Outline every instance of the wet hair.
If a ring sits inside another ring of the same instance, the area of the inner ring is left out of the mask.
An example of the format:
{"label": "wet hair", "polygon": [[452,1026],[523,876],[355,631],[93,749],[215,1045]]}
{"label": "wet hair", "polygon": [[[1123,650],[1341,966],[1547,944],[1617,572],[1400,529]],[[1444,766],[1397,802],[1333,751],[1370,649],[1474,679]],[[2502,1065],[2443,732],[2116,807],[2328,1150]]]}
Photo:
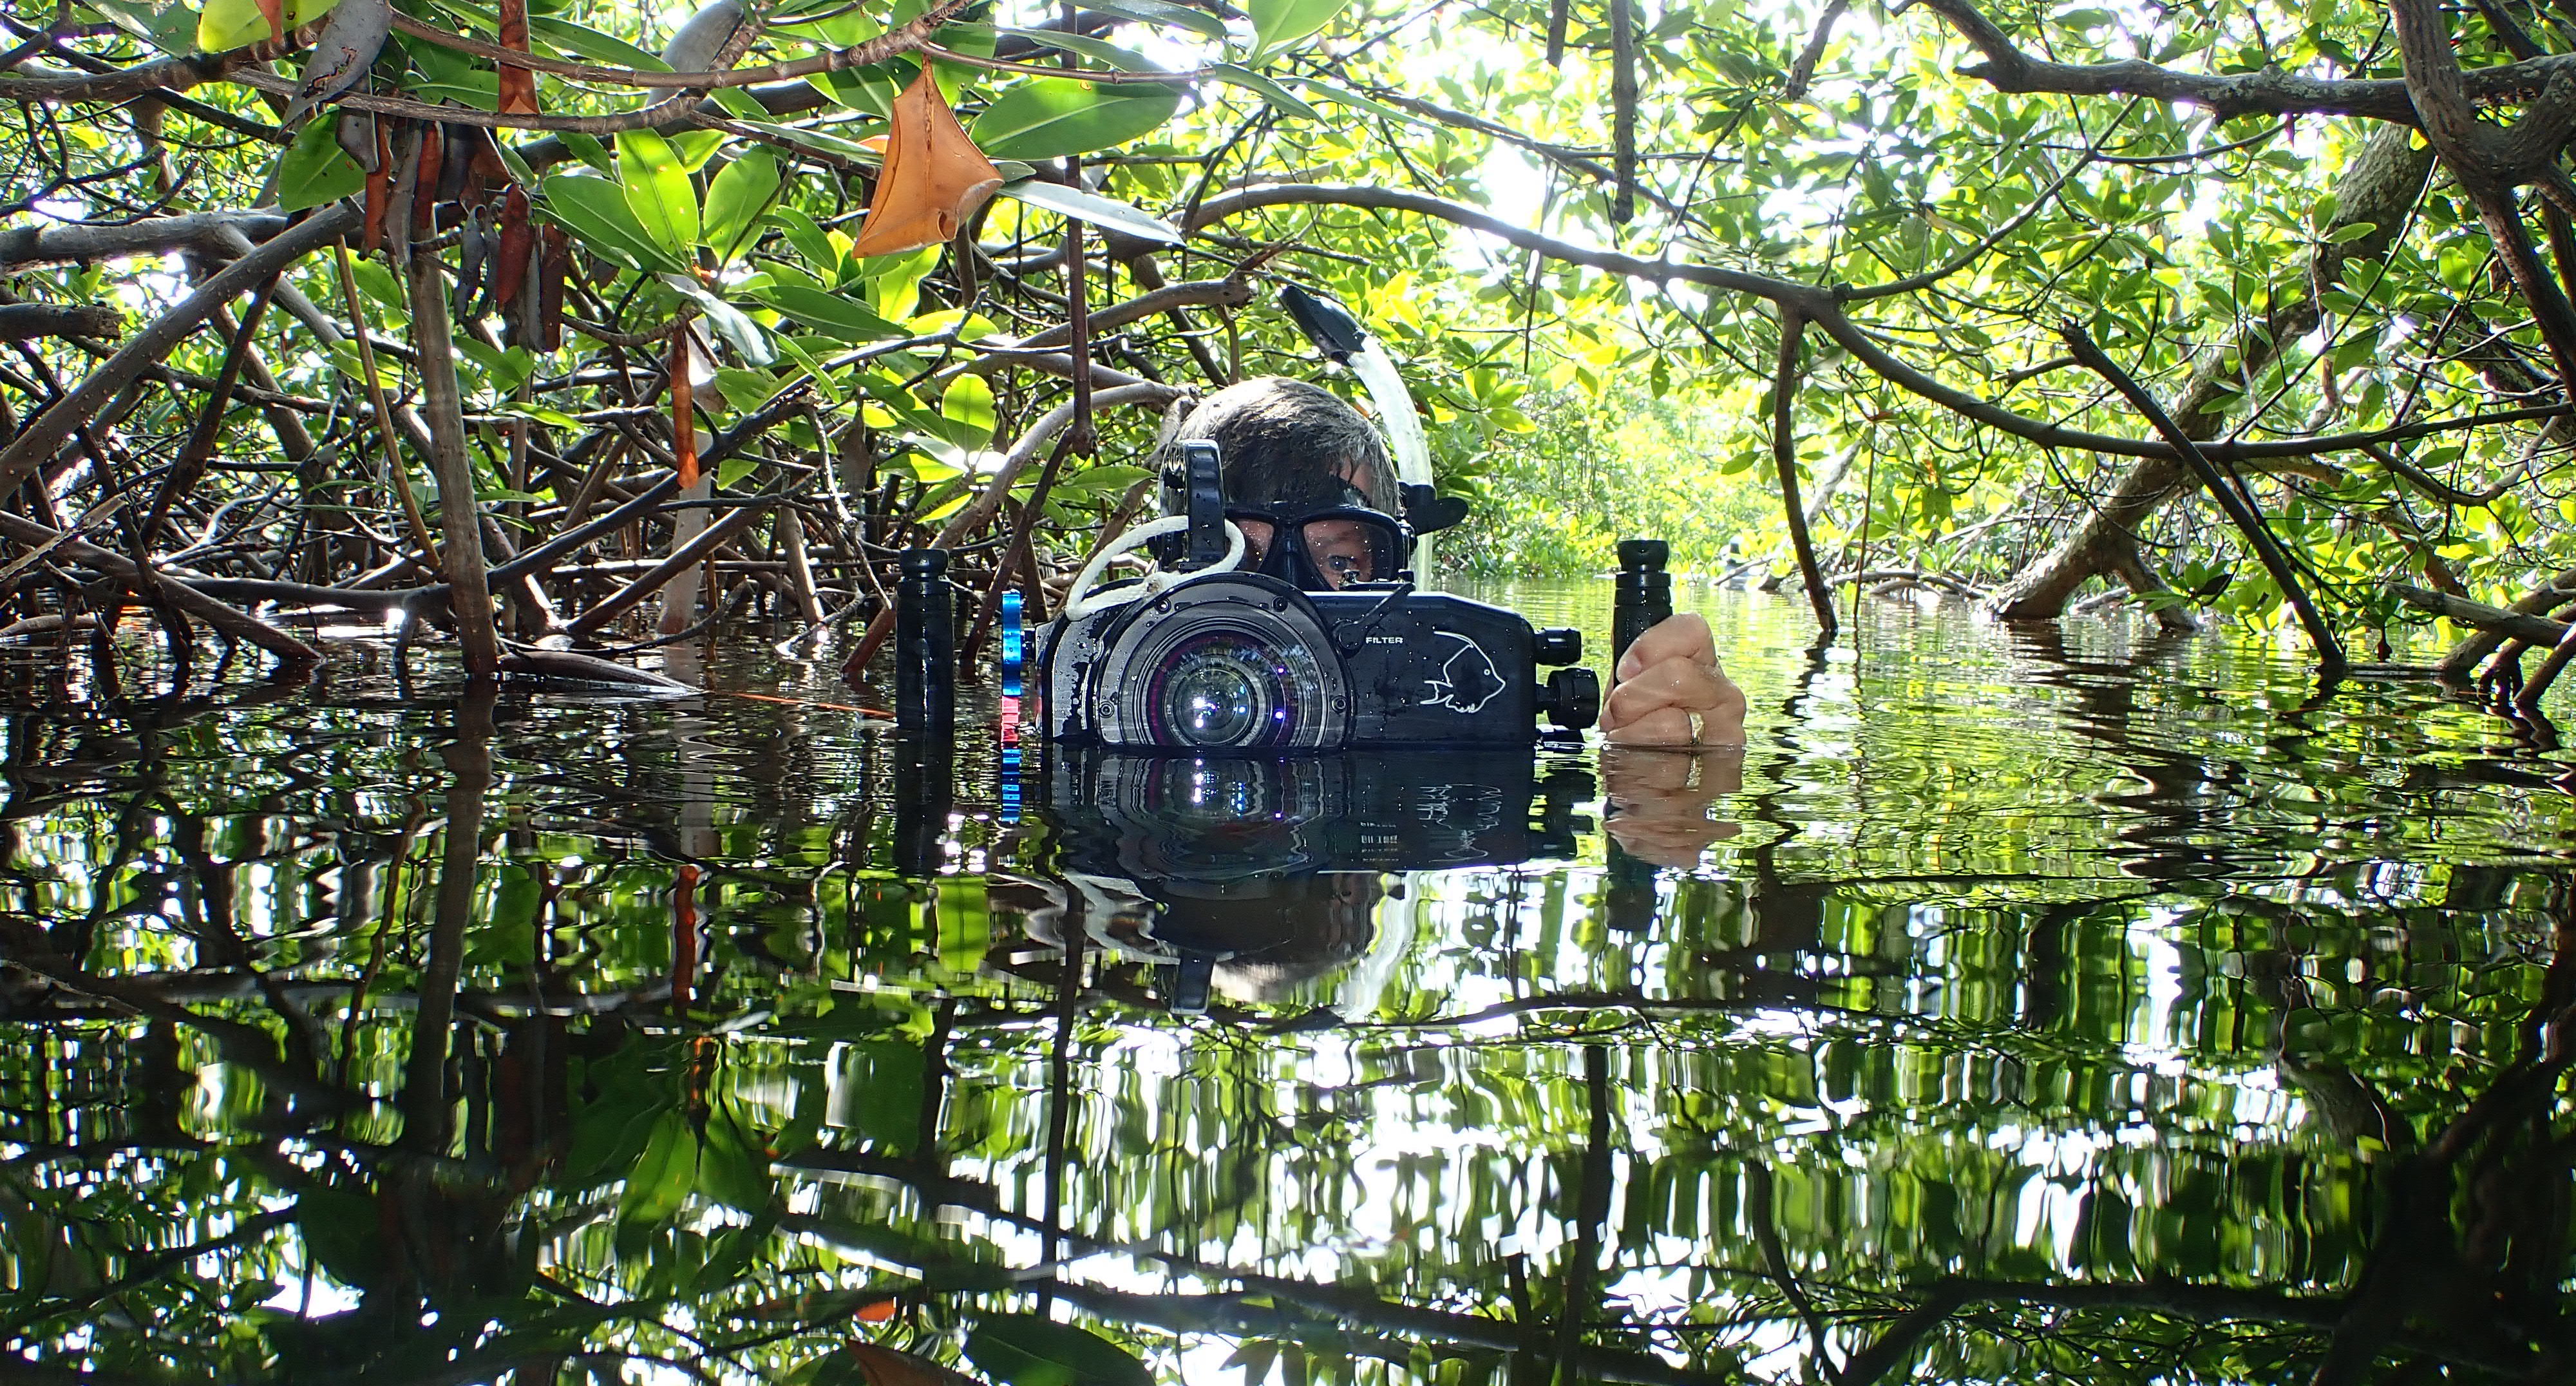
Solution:
{"label": "wet hair", "polygon": [[1202,401],[1181,425],[1177,440],[1213,440],[1221,449],[1227,498],[1238,504],[1364,505],[1394,513],[1401,504],[1397,479],[1384,442],[1373,425],[1339,397],[1314,385],[1283,377],[1259,377],[1219,390]]}

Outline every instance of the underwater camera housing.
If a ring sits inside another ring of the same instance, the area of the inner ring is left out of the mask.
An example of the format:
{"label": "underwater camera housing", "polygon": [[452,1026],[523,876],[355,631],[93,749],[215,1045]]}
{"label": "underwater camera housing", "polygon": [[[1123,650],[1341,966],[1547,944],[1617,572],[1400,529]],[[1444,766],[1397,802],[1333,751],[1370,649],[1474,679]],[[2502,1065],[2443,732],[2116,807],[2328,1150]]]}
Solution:
{"label": "underwater camera housing", "polygon": [[[1599,710],[1599,681],[1589,668],[1562,667],[1541,678],[1540,666],[1569,666],[1582,656],[1580,633],[1538,629],[1510,609],[1415,588],[1408,571],[1330,591],[1307,591],[1267,574],[1210,568],[1164,584],[1124,584],[1100,589],[1106,599],[1133,585],[1133,599],[1087,610],[1080,597],[1038,637],[1040,725],[1050,740],[1133,749],[1271,752],[1387,747],[1528,745],[1539,737],[1541,717],[1567,735],[1591,726]],[[1187,448],[1179,491],[1195,501],[1187,507],[1186,563],[1227,549],[1226,523],[1216,503],[1216,449],[1204,444]]]}

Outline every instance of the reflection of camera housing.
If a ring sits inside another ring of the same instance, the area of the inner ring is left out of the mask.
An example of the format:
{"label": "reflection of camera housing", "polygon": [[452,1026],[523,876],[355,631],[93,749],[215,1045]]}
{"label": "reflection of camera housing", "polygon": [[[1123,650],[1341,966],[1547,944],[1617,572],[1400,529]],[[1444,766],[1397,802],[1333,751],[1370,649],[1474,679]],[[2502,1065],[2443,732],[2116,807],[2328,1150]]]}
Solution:
{"label": "reflection of camera housing", "polygon": [[1561,764],[1542,765],[1524,751],[1386,751],[1289,758],[1138,754],[1094,747],[1059,747],[1046,758],[1045,800],[1065,869],[1130,879],[1149,895],[1210,894],[1220,885],[1325,872],[1431,870],[1520,863],[1537,857],[1572,858],[1588,825],[1573,810],[1597,792],[1589,773]]}
{"label": "reflection of camera housing", "polygon": [[1389,746],[1530,744],[1544,715],[1564,732],[1581,731],[1598,716],[1599,684],[1589,669],[1559,669],[1542,682],[1538,666],[1568,664],[1582,654],[1577,631],[1535,631],[1523,617],[1504,608],[1396,583],[1310,594],[1258,573],[1208,573],[1072,621],[1058,621],[1040,636],[1041,725],[1050,739],[1112,746],[1224,751],[1314,751]]}

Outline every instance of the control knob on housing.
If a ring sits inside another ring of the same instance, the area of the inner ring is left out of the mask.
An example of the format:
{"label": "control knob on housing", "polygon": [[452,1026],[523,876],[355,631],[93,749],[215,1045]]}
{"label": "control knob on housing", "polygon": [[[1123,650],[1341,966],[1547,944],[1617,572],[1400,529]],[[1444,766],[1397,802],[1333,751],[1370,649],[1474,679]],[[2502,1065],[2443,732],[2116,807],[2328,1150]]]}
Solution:
{"label": "control knob on housing", "polygon": [[1580,631],[1569,628],[1545,628],[1533,632],[1532,649],[1533,662],[1542,666],[1570,665],[1581,659],[1583,654],[1583,643]]}
{"label": "control knob on housing", "polygon": [[1601,692],[1597,675],[1589,668],[1577,666],[1558,669],[1549,674],[1540,691],[1538,706],[1562,732],[1579,732],[1594,726],[1600,712]]}

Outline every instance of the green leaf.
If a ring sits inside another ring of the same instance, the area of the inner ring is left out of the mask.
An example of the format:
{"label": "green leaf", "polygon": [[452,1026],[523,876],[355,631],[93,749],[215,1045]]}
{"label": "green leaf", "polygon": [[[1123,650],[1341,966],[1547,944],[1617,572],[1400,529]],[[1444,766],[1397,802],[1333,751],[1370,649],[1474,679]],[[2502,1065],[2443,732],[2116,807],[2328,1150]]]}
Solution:
{"label": "green leaf", "polygon": [[703,231],[706,244],[716,252],[720,262],[731,262],[749,242],[781,183],[777,159],[765,149],[754,149],[728,163],[711,181],[706,202]]}
{"label": "green leaf", "polygon": [[790,245],[806,257],[808,268],[819,278],[838,280],[845,258],[840,249],[832,244],[828,233],[806,213],[799,209],[781,205],[774,214],[774,218],[783,230]]}
{"label": "green leaf", "polygon": [[871,306],[882,316],[897,321],[911,317],[918,304],[920,282],[937,263],[944,250],[939,244],[897,256],[868,257],[860,262],[859,274],[865,277]]}
{"label": "green leaf", "polygon": [[184,6],[143,0],[90,0],[91,7],[128,32],[151,43],[166,54],[185,55],[195,50],[199,17]]}
{"label": "green leaf", "polygon": [[[198,20],[196,43],[203,52],[222,52],[269,39],[270,29],[255,0],[207,0]],[[283,7],[289,31],[320,19],[334,7],[338,0],[291,0]]]}
{"label": "green leaf", "polygon": [[514,394],[519,384],[534,372],[535,361],[533,355],[523,348],[497,349],[472,337],[458,337],[457,348],[472,361],[482,376],[485,387],[498,395]]}
{"label": "green leaf", "polygon": [[336,136],[337,113],[326,111],[305,125],[279,159],[275,173],[280,207],[289,212],[322,205],[357,193],[364,188],[365,173],[338,144]]}
{"label": "green leaf", "polygon": [[1144,23],[1187,29],[1213,41],[1224,42],[1229,36],[1225,22],[1214,14],[1161,0],[1103,0],[1100,4],[1086,1],[1083,8]]}
{"label": "green leaf", "polygon": [[775,341],[781,352],[802,369],[825,399],[827,404],[837,409],[842,402],[843,392],[832,373],[821,361],[793,336],[782,334]]}
{"label": "green leaf", "polygon": [[1101,464],[1058,481],[1050,494],[1053,499],[1076,503],[1088,503],[1123,494],[1138,482],[1152,478],[1153,473],[1143,468],[1122,464]]}
{"label": "green leaf", "polygon": [[979,1368],[1011,1386],[1151,1386],[1151,1376],[1142,1361],[1126,1349],[1086,1329],[1031,1315],[1001,1315],[986,1319],[966,1338],[965,1353]]}
{"label": "green leaf", "polygon": [[904,337],[904,329],[847,296],[793,285],[775,284],[764,291],[761,299],[785,316],[847,341],[862,342]]}
{"label": "green leaf", "polygon": [[498,74],[494,71],[467,71],[453,80],[416,82],[408,87],[406,93],[414,99],[434,102],[444,100],[485,112],[496,111],[498,106]]}
{"label": "green leaf", "polygon": [[738,413],[754,410],[775,396],[780,388],[780,382],[766,372],[721,366],[715,373],[715,384],[728,407]]}
{"label": "green leaf", "polygon": [[613,178],[616,174],[614,159],[600,139],[585,133],[566,131],[559,137],[580,162]]}
{"label": "green leaf", "polygon": [[1248,0],[1247,7],[1253,21],[1256,41],[1252,58],[1257,61],[1319,31],[1346,7],[1347,0]]}
{"label": "green leaf", "polygon": [[941,397],[941,414],[947,425],[942,431],[949,441],[963,448],[980,448],[992,439],[997,423],[994,395],[988,382],[976,375],[964,375],[952,382]]}
{"label": "green leaf", "polygon": [[1414,116],[1347,88],[1312,78],[1296,78],[1295,84],[1323,99],[1349,106],[1381,119],[1401,124],[1420,125],[1426,123]]}
{"label": "green leaf", "polygon": [[[1152,72],[1166,70],[1136,50],[1086,35],[1064,33],[1053,30],[1024,28],[1004,25],[982,26],[997,36],[1006,34],[1024,38],[1042,46],[1094,59],[1115,70],[1127,72]],[[951,32],[967,26],[952,24],[944,32]]]}
{"label": "green leaf", "polygon": [[636,218],[625,191],[606,179],[569,175],[553,175],[543,180],[546,213],[581,239],[594,252],[634,268],[680,270],[686,266],[680,256],[658,243]]}
{"label": "green leaf", "polygon": [[617,167],[626,202],[643,230],[657,243],[685,262],[700,240],[701,222],[697,199],[680,153],[662,135],[650,130],[630,130],[617,135]]}
{"label": "green leaf", "polygon": [[873,67],[812,74],[807,77],[807,82],[831,101],[847,109],[864,113],[882,120],[890,116],[893,100],[902,88],[902,81],[887,73],[887,64]]}
{"label": "green leaf", "polygon": [[693,276],[665,272],[661,277],[663,283],[697,306],[711,327],[747,361],[754,365],[767,366],[776,359],[768,346],[766,336],[752,319],[698,282]]}
{"label": "green leaf", "polygon": [[718,467],[716,473],[716,485],[719,490],[731,490],[761,465],[761,458],[737,455],[725,459]]}
{"label": "green leaf", "polygon": [[1127,203],[1047,181],[1034,179],[1003,185],[1000,194],[1142,240],[1163,244],[1177,244],[1183,239],[1179,230]]}
{"label": "green leaf", "polygon": [[990,157],[1037,160],[1090,152],[1120,145],[1158,128],[1176,112],[1181,98],[1177,87],[1158,85],[1104,85],[1063,78],[1035,78],[1008,89],[976,118],[969,135]]}
{"label": "green leaf", "polygon": [[1210,72],[1221,82],[1254,92],[1288,115],[1307,120],[1321,120],[1321,114],[1279,82],[1265,75],[1235,64],[1221,63],[1212,66]]}
{"label": "green leaf", "polygon": [[746,124],[789,142],[835,158],[863,162],[873,167],[881,164],[882,154],[857,143],[823,132],[770,122],[748,121]]}
{"label": "green leaf", "polygon": [[559,18],[531,13],[527,20],[531,38],[540,39],[570,55],[604,64],[623,66],[642,71],[659,72],[670,70],[658,55],[612,35]]}

